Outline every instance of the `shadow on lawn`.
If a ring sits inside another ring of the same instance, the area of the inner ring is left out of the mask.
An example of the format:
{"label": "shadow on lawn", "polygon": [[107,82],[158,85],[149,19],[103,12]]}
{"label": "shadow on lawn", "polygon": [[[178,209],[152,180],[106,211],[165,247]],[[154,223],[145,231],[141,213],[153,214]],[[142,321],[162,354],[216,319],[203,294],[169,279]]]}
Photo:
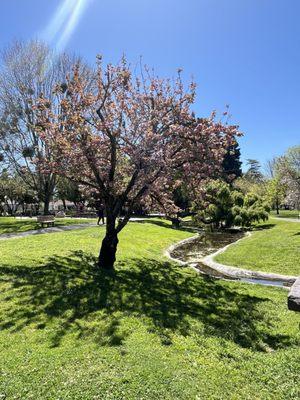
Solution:
{"label": "shadow on lawn", "polygon": [[270,223],[269,224],[265,224],[257,226],[256,225],[253,229],[253,231],[261,230],[265,230],[273,228],[277,225]]}
{"label": "shadow on lawn", "polygon": [[149,219],[139,220],[132,221],[132,223],[139,223],[143,224],[148,223],[156,225],[162,227],[166,228],[179,230],[181,231],[185,231],[193,233],[196,231],[198,231],[198,229],[192,226],[185,222],[181,223],[179,227],[175,228],[172,225],[172,224],[162,219],[160,220],[154,220],[150,218]]}
{"label": "shadow on lawn", "polygon": [[1,224],[0,225],[0,234],[20,233],[29,230],[37,229],[40,227],[39,226],[37,222],[33,220],[23,220],[25,221],[19,220],[20,221],[15,220],[11,223],[7,222],[8,223],[2,222],[0,219]]}
{"label": "shadow on lawn", "polygon": [[125,321],[127,317],[141,317],[148,330],[160,336],[162,344],[172,344],[172,333],[179,333],[185,336],[201,334],[221,337],[232,341],[243,347],[261,351],[271,348],[276,349],[294,344],[292,337],[272,333],[273,325],[259,305],[267,299],[239,292],[218,281],[185,273],[167,262],[145,259],[129,259],[125,264],[119,262],[115,273],[108,273],[95,268],[95,258],[83,252],[76,252],[67,257],[53,256],[46,265],[32,268],[24,266],[0,267],[0,280],[12,282],[12,287],[2,302],[10,307],[0,322],[0,330],[7,329],[13,332],[18,331],[27,325],[41,329],[51,325],[49,332],[55,332],[51,338],[52,346],[58,346],[65,335],[71,332],[80,337],[92,335],[100,345],[120,345],[131,332]]}

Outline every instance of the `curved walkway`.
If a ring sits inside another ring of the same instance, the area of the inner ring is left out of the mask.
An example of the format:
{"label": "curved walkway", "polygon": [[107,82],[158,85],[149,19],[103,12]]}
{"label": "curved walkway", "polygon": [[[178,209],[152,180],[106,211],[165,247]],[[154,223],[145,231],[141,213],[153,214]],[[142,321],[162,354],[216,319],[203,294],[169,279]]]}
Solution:
{"label": "curved walkway", "polygon": [[96,223],[83,223],[81,224],[65,225],[53,227],[44,228],[33,230],[29,230],[24,232],[16,233],[11,233],[1,234],[0,236],[0,240],[12,239],[16,238],[20,238],[33,235],[37,235],[51,233],[55,233],[74,230],[82,229],[97,226]]}

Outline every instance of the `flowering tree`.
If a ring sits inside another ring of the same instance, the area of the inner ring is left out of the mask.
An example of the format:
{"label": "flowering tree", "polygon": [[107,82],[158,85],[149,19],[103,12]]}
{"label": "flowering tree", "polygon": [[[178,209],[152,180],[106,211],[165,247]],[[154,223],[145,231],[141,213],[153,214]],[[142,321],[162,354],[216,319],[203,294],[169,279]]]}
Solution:
{"label": "flowering tree", "polygon": [[278,169],[283,181],[287,188],[286,193],[285,203],[290,206],[300,209],[300,146],[295,146],[288,149],[284,156],[280,157],[278,163]]}
{"label": "flowering tree", "polygon": [[[53,162],[44,165],[45,169],[62,175],[98,193],[105,206],[107,218],[106,234],[102,242],[99,258],[99,266],[108,269],[113,268],[118,242],[118,235],[130,219],[134,208],[142,203],[147,206],[154,204],[169,213],[176,211],[172,198],[173,189],[180,183],[176,178],[180,168],[182,179],[200,186],[202,180],[213,174],[220,167],[227,148],[238,132],[236,126],[225,125],[215,121],[215,116],[197,120],[190,110],[195,94],[195,85],[191,84],[188,90],[184,90],[179,71],[177,77],[174,81],[156,78],[147,68],[143,68],[139,76],[133,76],[130,67],[124,58],[119,64],[103,66],[100,56],[92,82],[88,82],[79,75],[77,67],[68,79],[63,98],[61,86],[57,86],[55,90],[59,99],[59,107],[50,99],[42,97],[36,106],[39,112],[39,125],[40,136],[50,149]],[[126,210],[123,219],[117,219],[122,209]],[[59,108],[60,112],[53,112]]]}

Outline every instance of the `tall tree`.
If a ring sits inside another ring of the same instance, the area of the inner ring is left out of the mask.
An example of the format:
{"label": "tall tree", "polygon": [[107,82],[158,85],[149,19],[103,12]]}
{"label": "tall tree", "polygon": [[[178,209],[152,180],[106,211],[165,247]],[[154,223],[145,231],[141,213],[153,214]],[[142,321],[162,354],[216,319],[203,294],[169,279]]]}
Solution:
{"label": "tall tree", "polygon": [[272,179],[268,180],[267,185],[266,196],[273,208],[275,208],[277,214],[279,214],[280,205],[284,202],[285,197],[286,193],[286,185],[279,174],[276,174]]}
{"label": "tall tree", "polygon": [[70,72],[75,59],[64,54],[57,55],[41,42],[33,41],[29,42],[15,42],[2,53],[0,77],[0,150],[9,169],[13,169],[26,184],[37,193],[39,200],[44,203],[44,214],[48,213],[50,200],[53,194],[56,182],[56,175],[53,171],[46,173],[35,163],[36,160],[52,162],[51,153],[46,144],[37,133],[36,124],[36,111],[32,106],[42,94],[48,98],[53,99],[52,91],[55,83],[64,85],[66,74]]}
{"label": "tall tree", "polygon": [[286,194],[286,202],[291,206],[300,209],[300,146],[295,146],[288,149],[284,156],[279,159],[279,165],[278,167],[283,181],[286,185],[287,189]]}
{"label": "tall tree", "polygon": [[[178,184],[176,178],[179,167],[183,172],[184,179],[197,181],[198,186],[206,178],[220,168],[226,149],[238,132],[237,127],[225,125],[215,121],[215,116],[198,120],[191,114],[190,107],[194,100],[195,88],[193,83],[185,93],[180,75],[173,81],[156,77],[146,68],[142,70],[139,76],[133,76],[130,67],[124,58],[118,65],[108,65],[104,67],[99,56],[95,74],[94,87],[89,89],[76,68],[73,75],[67,80],[67,90],[64,97],[60,102],[59,114],[53,108],[51,98],[41,98],[37,106],[40,113],[40,136],[51,151],[54,163],[46,163],[49,172],[54,170],[81,184],[90,187],[98,192],[105,205],[107,219],[106,234],[102,242],[99,257],[99,267],[112,269],[115,261],[119,232],[125,227],[136,206],[152,202],[169,213],[176,208],[172,200],[173,190]],[[125,217],[116,221],[122,208],[126,209]],[[56,87],[56,93],[61,97],[61,87]]]}
{"label": "tall tree", "polygon": [[229,146],[225,155],[224,158],[222,165],[223,170],[222,177],[227,183],[231,183],[236,179],[242,176],[242,171],[241,167],[242,163],[240,160],[240,154],[241,156],[239,145],[237,141],[234,142],[234,143]]}
{"label": "tall tree", "polygon": [[247,159],[247,163],[248,169],[246,173],[245,174],[245,178],[249,181],[253,183],[259,183],[263,182],[264,178],[264,177],[261,171],[261,166],[258,160],[252,159]]}

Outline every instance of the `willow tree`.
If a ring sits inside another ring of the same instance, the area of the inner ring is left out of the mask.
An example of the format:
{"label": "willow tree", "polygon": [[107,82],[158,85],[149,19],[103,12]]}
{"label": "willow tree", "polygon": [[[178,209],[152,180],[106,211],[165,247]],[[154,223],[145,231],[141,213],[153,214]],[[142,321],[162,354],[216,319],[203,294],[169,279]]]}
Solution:
{"label": "willow tree", "polygon": [[[181,183],[177,178],[179,168],[183,179],[200,185],[201,181],[212,175],[221,165],[226,149],[238,132],[236,126],[223,125],[215,120],[214,114],[210,118],[196,119],[191,111],[195,96],[195,86],[192,82],[185,91],[179,72],[175,80],[158,78],[145,67],[138,76],[132,74],[130,65],[123,59],[119,64],[103,66],[101,58],[98,58],[92,86],[87,90],[87,83],[80,76],[77,66],[67,80],[67,88],[60,103],[58,114],[51,98],[44,97],[38,102],[40,137],[50,150],[53,162],[43,164],[44,171],[63,175],[97,192],[104,202],[107,218],[106,233],[101,246],[99,257],[99,266],[108,269],[114,268],[119,233],[128,222],[135,207],[141,204],[154,204],[169,213],[176,209],[172,199],[173,189]],[[61,85],[55,88],[58,98],[62,96]],[[124,217],[118,220],[122,208],[126,210]]]}

